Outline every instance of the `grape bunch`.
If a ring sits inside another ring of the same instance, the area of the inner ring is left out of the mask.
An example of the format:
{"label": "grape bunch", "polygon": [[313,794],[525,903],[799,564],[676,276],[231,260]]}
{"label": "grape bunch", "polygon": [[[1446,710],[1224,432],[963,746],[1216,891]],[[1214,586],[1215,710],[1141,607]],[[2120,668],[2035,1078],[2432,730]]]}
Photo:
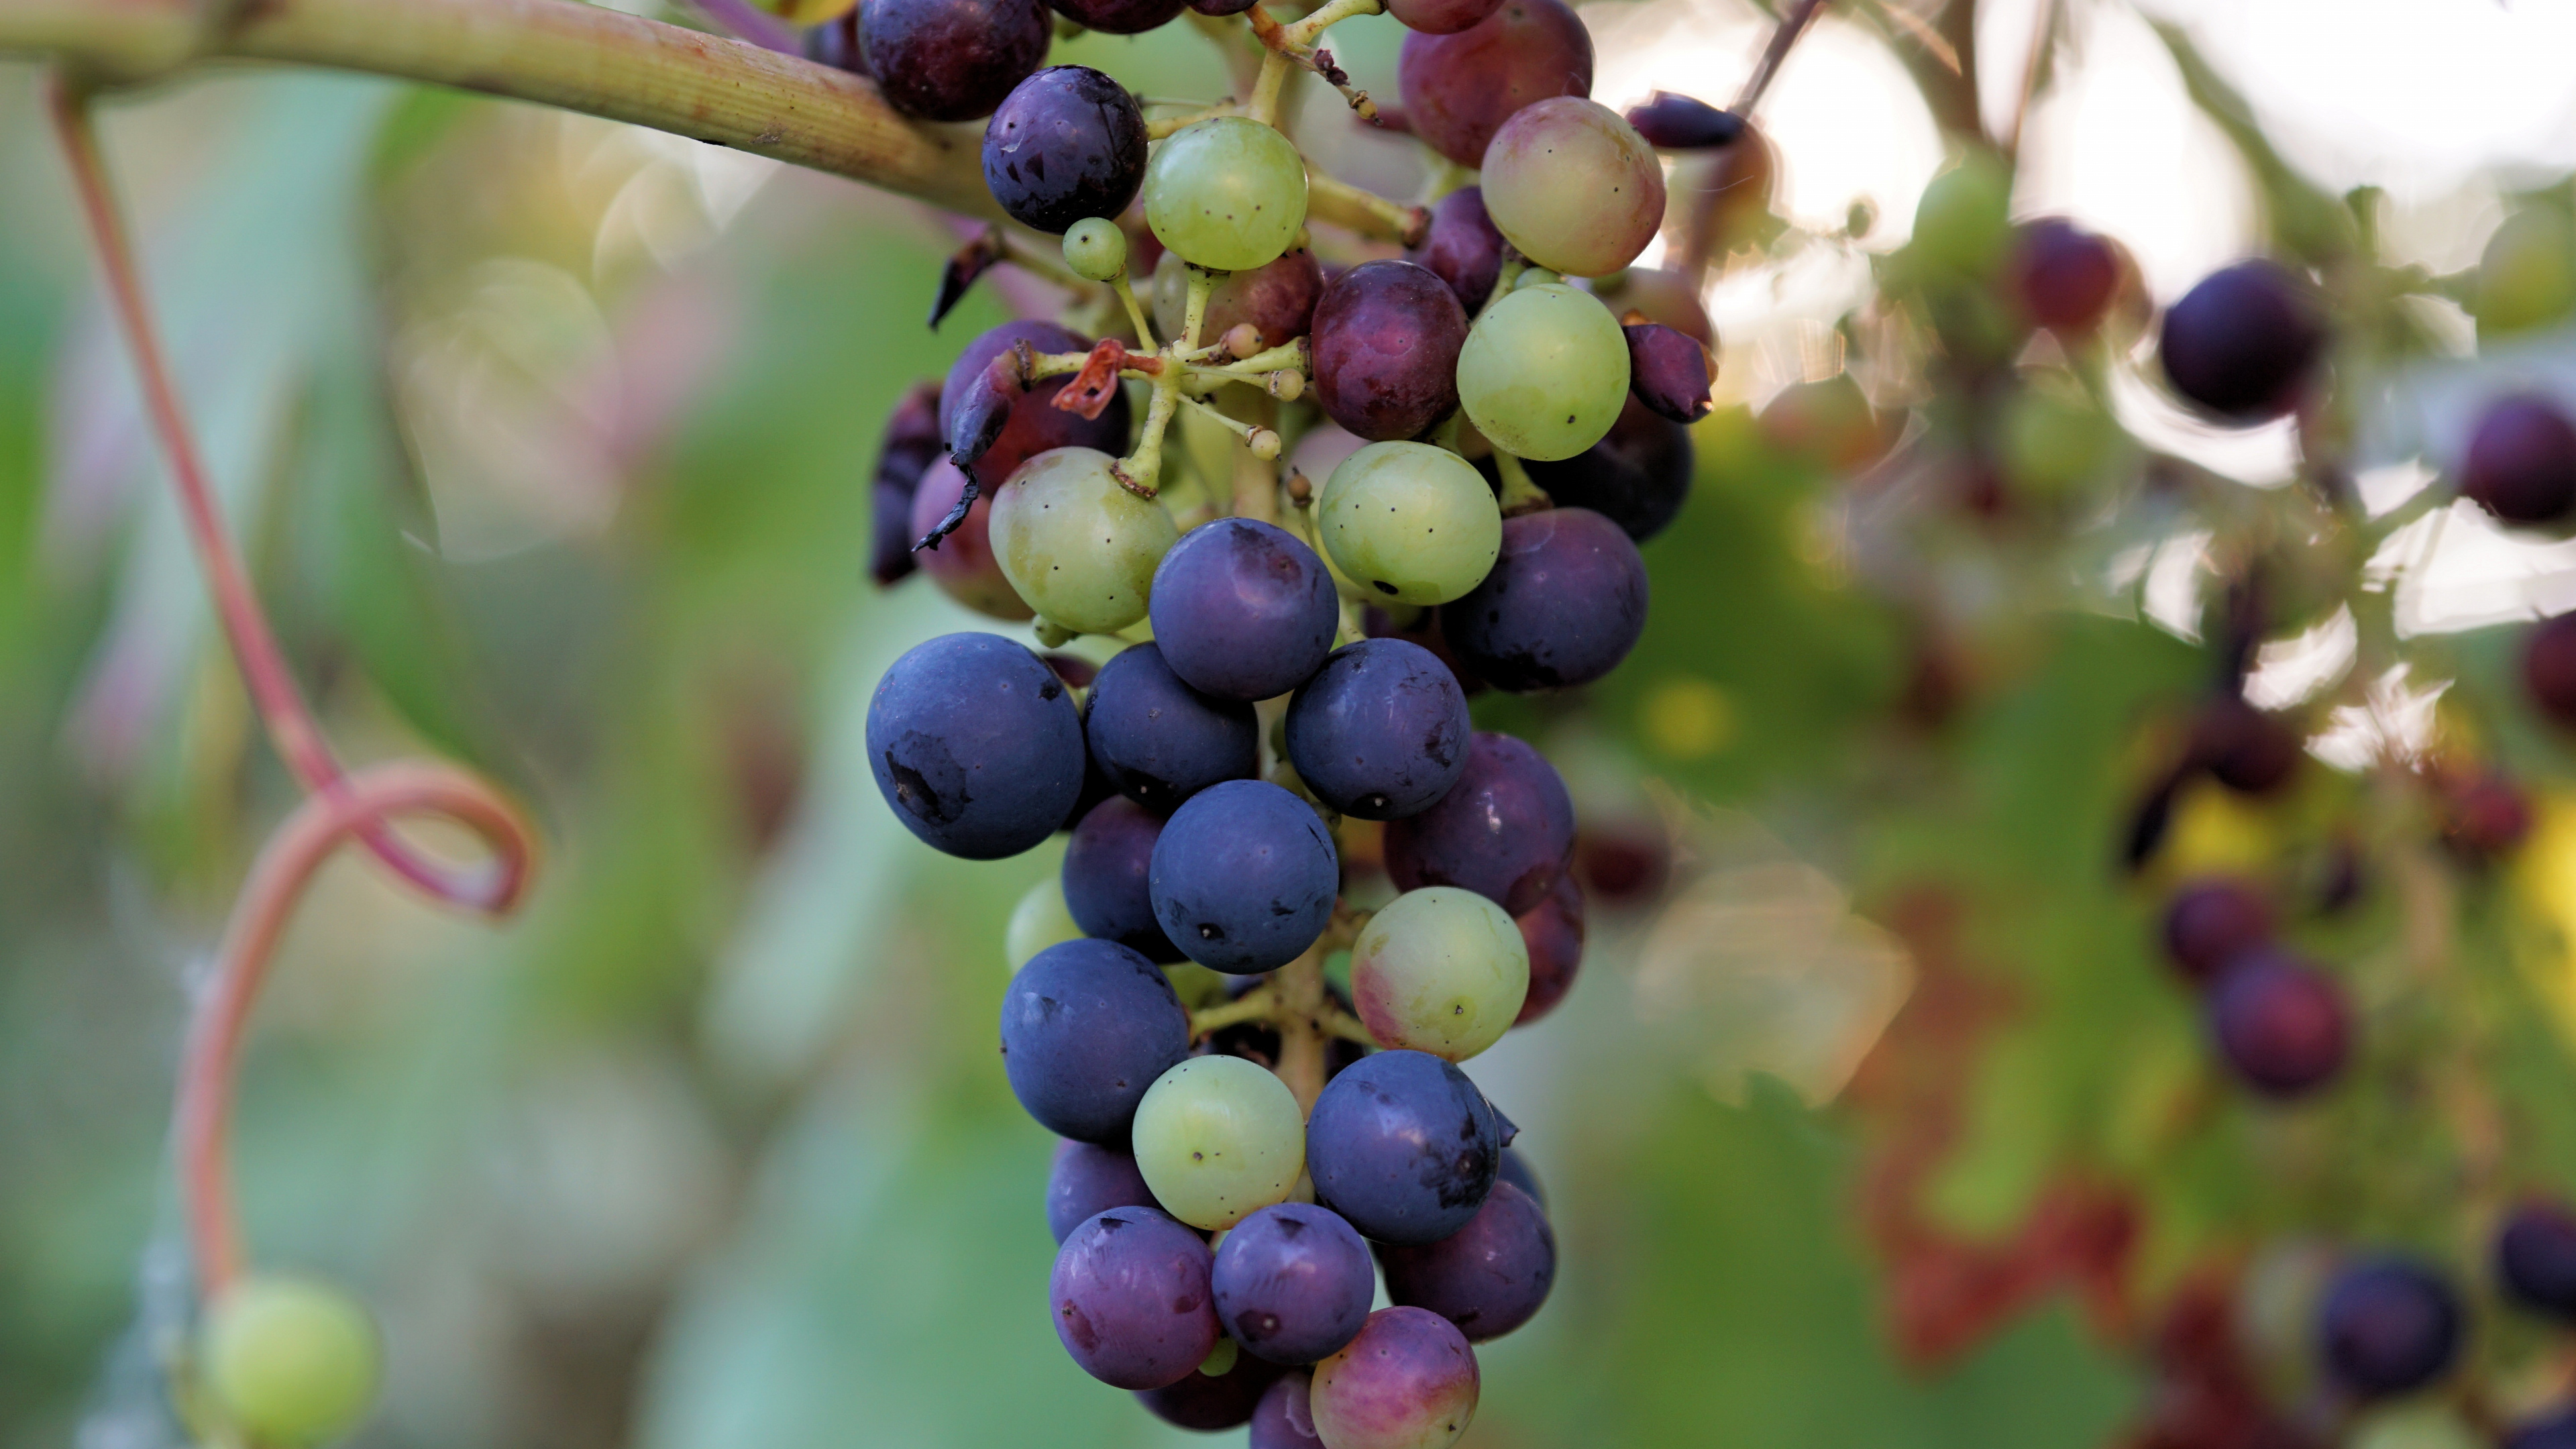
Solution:
{"label": "grape bunch", "polygon": [[[1265,57],[1251,100],[1164,119],[1095,69],[1035,66],[1022,5],[867,0],[835,53],[905,79],[888,98],[926,120],[987,113],[982,170],[996,204],[1018,225],[1062,238],[1060,259],[997,229],[953,260],[934,321],[987,266],[1014,261],[1074,286],[1067,320],[1005,323],[896,405],[875,477],[874,575],[890,585],[918,567],[960,603],[1035,634],[950,633],[907,652],[877,683],[866,722],[868,756],[889,808],[925,843],[971,860],[1010,857],[1066,833],[1062,868],[1013,913],[1000,1039],[1006,1077],[1025,1110],[1060,1139],[1045,1204],[1060,1249],[1048,1292],[1063,1347],[1085,1371],[1193,1430],[1251,1425],[1254,1445],[1373,1449],[1449,1444],[1473,1418],[1480,1384],[1474,1347],[1527,1323],[1549,1296],[1557,1252],[1539,1185],[1511,1149],[1517,1129],[1459,1066],[1560,1003],[1579,972],[1586,920],[1570,791],[1528,742],[1474,726],[1470,695],[1573,690],[1607,676],[1639,641],[1650,597],[1640,546],[1679,513],[1693,472],[1689,424],[1709,412],[1714,338],[1691,290],[1629,267],[1665,226],[1664,160],[1635,123],[1590,99],[1591,39],[1562,0],[1392,0],[1405,39],[1400,112],[1352,90],[1315,38],[1380,0],[1335,0],[1293,25],[1241,4],[1201,0],[1202,15],[1243,14]],[[1278,84],[1308,72],[1342,88],[1363,121],[1401,124],[1473,183],[1400,207],[1320,176],[1276,123]],[[1180,4],[1058,4],[1079,24],[1130,33],[1171,21]],[[1740,134],[1721,120],[1661,144],[1707,150]]]}

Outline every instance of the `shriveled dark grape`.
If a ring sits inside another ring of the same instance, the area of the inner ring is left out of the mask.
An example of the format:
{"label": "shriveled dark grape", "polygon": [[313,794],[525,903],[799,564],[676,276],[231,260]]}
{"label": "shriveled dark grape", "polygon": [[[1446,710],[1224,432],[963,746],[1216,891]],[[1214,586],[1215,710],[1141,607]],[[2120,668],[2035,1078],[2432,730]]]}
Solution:
{"label": "shriveled dark grape", "polygon": [[993,196],[1011,217],[1042,232],[1061,234],[1086,217],[1114,217],[1133,201],[1142,183],[1147,159],[1147,134],[1141,108],[1123,87],[1102,72],[1083,66],[1055,66],[1036,72],[1012,90],[989,121],[982,143],[982,173]]}
{"label": "shriveled dark grape", "polygon": [[1661,416],[1679,423],[1693,423],[1711,411],[1711,362],[1707,351],[1700,343],[1673,328],[1654,323],[1623,326],[1630,357],[1631,391],[1636,399]]}
{"label": "shriveled dark grape", "polygon": [[1691,97],[1658,90],[1644,105],[1630,108],[1625,118],[1652,146],[1669,150],[1701,150],[1729,146],[1741,137],[1746,125],[1741,117]]}

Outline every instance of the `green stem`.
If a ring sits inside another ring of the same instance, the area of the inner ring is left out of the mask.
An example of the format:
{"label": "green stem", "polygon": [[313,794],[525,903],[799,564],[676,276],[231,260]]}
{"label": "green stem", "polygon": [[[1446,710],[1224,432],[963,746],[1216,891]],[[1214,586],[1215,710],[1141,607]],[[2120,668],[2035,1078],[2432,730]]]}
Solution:
{"label": "green stem", "polygon": [[1507,517],[1530,512],[1541,511],[1554,507],[1552,498],[1531,479],[1521,459],[1496,448],[1494,455],[1503,485],[1499,502],[1501,511]]}
{"label": "green stem", "polygon": [[1279,994],[1274,986],[1265,984],[1226,1004],[1191,1013],[1191,1031],[1194,1040],[1229,1026],[1268,1019],[1279,1006]]}
{"label": "green stem", "polygon": [[1341,226],[1363,236],[1411,246],[1419,245],[1428,229],[1429,213],[1425,208],[1405,206],[1311,169],[1308,182],[1308,217]]}

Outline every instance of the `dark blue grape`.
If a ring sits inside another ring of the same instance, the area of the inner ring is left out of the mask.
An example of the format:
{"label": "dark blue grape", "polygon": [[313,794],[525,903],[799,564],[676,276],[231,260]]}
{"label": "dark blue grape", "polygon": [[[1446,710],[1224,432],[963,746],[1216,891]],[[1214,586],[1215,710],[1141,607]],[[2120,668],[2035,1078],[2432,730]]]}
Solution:
{"label": "dark blue grape", "polygon": [[1041,0],[864,0],[857,27],[867,73],[876,79],[888,104],[904,115],[931,121],[965,121],[989,115],[1011,90],[1041,64],[1052,36],[1052,21]]}
{"label": "dark blue grape", "polygon": [[1531,478],[1561,507],[1590,509],[1609,518],[1638,543],[1655,536],[1673,520],[1689,496],[1696,459],[1689,429],[1657,414],[1632,396],[1604,439],[1574,457],[1557,461],[1523,460]]}
{"label": "dark blue grape", "polygon": [[1442,633],[1474,672],[1499,689],[1518,692],[1579,686],[1601,678],[1623,660],[1642,634],[1650,595],[1645,568],[1634,543],[1618,525],[1589,509],[1561,507],[1505,519],[1499,556],[1485,579],[1466,595],[1441,607]]}
{"label": "dark blue grape", "polygon": [[1401,639],[1366,639],[1335,650],[1290,704],[1285,723],[1286,752],[1301,781],[1332,809],[1368,821],[1393,819],[1425,811],[1450,790],[1466,767],[1471,723],[1463,693],[1450,669],[1425,648]]}
{"label": "dark blue grape", "polygon": [[1113,1386],[1133,1390],[1161,1389],[1195,1372],[1221,1339],[1209,1292],[1209,1251],[1196,1233],[1156,1209],[1130,1207],[1107,1210],[1080,1224],[1061,1245],[1049,1285],[1057,1332],[1067,1351],[1086,1372]]}
{"label": "dark blue grape", "polygon": [[1151,809],[1168,812],[1203,790],[1221,781],[1249,779],[1259,772],[1259,732],[1254,710],[1248,703],[1213,698],[1190,688],[1175,675],[1154,643],[1130,646],[1107,662],[1088,693],[1082,718],[1092,760],[1119,791]]}
{"label": "dark blue grape", "polygon": [[1076,827],[1067,847],[1060,875],[1068,913],[1087,935],[1124,944],[1158,963],[1178,962],[1184,956],[1169,940],[1153,915],[1148,868],[1154,846],[1163,822],[1138,803],[1119,795],[1099,803]]}
{"label": "dark blue grape", "polygon": [[1556,1268],[1556,1242],[1543,1208],[1528,1192],[1499,1179],[1474,1217],[1455,1234],[1430,1244],[1381,1247],[1379,1253],[1392,1303],[1425,1308],[1452,1321],[1471,1342],[1482,1343],[1509,1333],[1533,1317],[1548,1297]]}
{"label": "dark blue grape", "polygon": [[2319,1332],[2323,1364],[2334,1379],[2356,1394],[2371,1397],[2401,1395],[2434,1382],[2451,1368],[2461,1343],[2461,1309],[2453,1289],[2438,1275],[2420,1264],[2395,1257],[2365,1260],[2340,1272],[2330,1283],[2320,1303]]}
{"label": "dark blue grape", "polygon": [[1315,307],[1310,335],[1315,400],[1325,413],[1346,430],[1371,442],[1415,438],[1458,406],[1457,369],[1469,322],[1457,295],[1438,275],[1406,261],[1383,260],[1363,263],[1330,280]]}
{"label": "dark blue grape", "polygon": [[1086,217],[1115,218],[1134,200],[1143,180],[1147,157],[1147,131],[1140,107],[1127,91],[1107,75],[1085,66],[1056,66],[1037,71],[1013,89],[987,124],[981,155],[984,178],[993,196],[1011,217],[1042,232],[1060,235]]}
{"label": "dark blue grape", "polygon": [[[2576,1449],[2576,1408],[2561,1408],[2541,1418],[2523,1423],[2512,1430],[2503,1441],[2502,1449]],[[1256,1443],[1260,1419],[1256,1413]]]}
{"label": "dark blue grape", "polygon": [[1247,1352],[1280,1364],[1308,1364],[1335,1352],[1357,1334],[1369,1314],[1375,1283],[1368,1248],[1356,1231],[1337,1214],[1317,1206],[1292,1202],[1266,1207],[1250,1215],[1228,1233],[1217,1252],[1211,1278],[1220,1324]]}
{"label": "dark blue grape", "polygon": [[878,787],[899,819],[921,840],[947,853],[971,859],[994,859],[1019,854],[1053,833],[1080,792],[1083,767],[1080,719],[1062,682],[1025,647],[994,634],[960,633],[935,638],[908,651],[884,675],[873,694],[865,726],[868,755]]}
{"label": "dark blue grape", "polygon": [[1265,1393],[1252,1418],[1247,1449],[1320,1449],[1321,1441],[1315,1432],[1308,1403],[1309,1376],[1302,1372],[1290,1372],[1275,1382]]}
{"label": "dark blue grape", "polygon": [[[1070,379],[1056,376],[1035,383],[1012,403],[1009,421],[974,466],[987,498],[1030,456],[1059,447],[1088,447],[1119,456],[1127,449],[1129,414],[1124,392],[1114,392],[1097,420],[1055,408],[1051,403]],[[1089,352],[1092,342],[1060,324],[1019,319],[992,328],[969,343],[951,367],[943,383],[940,424],[943,440],[954,432],[959,407],[974,394],[976,381],[995,357],[1025,341],[1035,353]]]}
{"label": "dark blue grape", "polygon": [[2257,259],[2225,268],[2204,278],[2168,310],[2163,323],[2159,357],[2177,393],[2223,420],[2249,424],[2285,414],[2295,406],[2307,379],[2325,348],[2323,313],[2310,283],[2273,263]]}
{"label": "dark blue grape", "polygon": [[1213,1378],[1198,1370],[1161,1389],[1139,1391],[1135,1398],[1157,1417],[1180,1428],[1203,1433],[1238,1427],[1250,1421],[1263,1397],[1284,1372],[1279,1365],[1263,1361],[1248,1353],[1238,1353],[1226,1372]]}
{"label": "dark blue grape", "polygon": [[1067,1139],[1059,1142],[1051,1167],[1046,1199],[1047,1222],[1053,1238],[1061,1245],[1076,1227],[1098,1213],[1123,1206],[1160,1209],[1131,1154],[1121,1149]]}
{"label": "dark blue grape", "polygon": [[2478,421],[2460,471],[2459,493],[2507,524],[2534,525],[2557,523],[2576,510],[2576,424],[2548,397],[2532,394],[2508,397],[2491,405]]}
{"label": "dark blue grape", "polygon": [[1676,329],[1657,323],[1634,323],[1622,327],[1629,348],[1632,397],[1663,418],[1685,424],[1699,420],[1711,410],[1711,363],[1708,351],[1694,339]]}
{"label": "dark blue grape", "polygon": [[1628,109],[1626,119],[1652,147],[1670,150],[1692,150],[1713,149],[1731,145],[1742,136],[1746,125],[1741,117],[1691,97],[1657,90],[1647,103]]}
{"label": "dark blue grape", "polygon": [[2266,948],[2241,955],[2218,976],[2206,1000],[2211,1029],[2223,1057],[2249,1087],[2264,1095],[2286,1100],[2324,1087],[2338,1074],[2348,1054],[2351,1026],[2342,990],[2333,979],[2282,951]]}
{"label": "dark blue grape", "polygon": [[1153,575],[1149,612],[1156,646],[1172,671],[1196,690],[1222,698],[1255,702],[1286,694],[1314,674],[1330,651],[1339,618],[1334,586],[1325,565],[1309,546],[1274,524],[1226,517],[1190,530],[1165,555]]}
{"label": "dark blue grape", "polygon": [[1450,193],[1433,206],[1423,245],[1407,254],[1408,260],[1432,272],[1453,291],[1465,313],[1472,317],[1490,298],[1497,283],[1507,244],[1485,208],[1480,187],[1468,186]]}
{"label": "dark blue grape", "polygon": [[2556,1202],[2532,1201],[2519,1205],[2500,1228],[2494,1245],[2497,1278],[2507,1298],[2533,1311],[2576,1322],[2576,1216]]}
{"label": "dark blue grape", "polygon": [[1162,970],[1135,951],[1112,942],[1087,939],[1060,943],[1035,955],[1010,981],[1001,1011],[1001,1039],[1008,1081],[1029,1115],[1061,1137],[1101,1144],[1124,1144],[1138,1102],[1157,1077],[1187,1056],[1191,1034],[1188,1014]]}
{"label": "dark blue grape", "polygon": [[1316,1196],[1365,1236],[1380,1242],[1410,1245],[1435,1242],[1464,1228],[1482,1205],[1496,1180],[1499,1156],[1507,1139],[1504,1121],[1465,1074],[1446,1061],[1413,1050],[1379,1051],[1347,1069],[1324,1088],[1309,1118],[1307,1158]]}
{"label": "dark blue grape", "polygon": [[1502,1154],[1498,1171],[1498,1181],[1513,1184],[1527,1194],[1544,1210],[1546,1205],[1546,1194],[1537,1176],[1525,1157],[1515,1149],[1507,1147]]}
{"label": "dark blue grape", "polygon": [[887,420],[871,485],[872,521],[871,575],[879,585],[889,585],[912,573],[917,565],[911,547],[916,534],[909,527],[913,498],[924,472],[942,455],[942,440],[937,421],[938,383],[924,381],[905,393]]}
{"label": "dark blue grape", "polygon": [[1168,821],[1152,854],[1151,881],[1155,912],[1167,935],[1193,960],[1220,971],[1247,975],[1283,966],[1313,944],[1328,923],[1338,891],[1338,856],[1330,835],[1312,806],[1281,787],[1255,779],[1220,782],[1188,800]]}
{"label": "dark blue grape", "polygon": [[1116,35],[1140,34],[1158,28],[1177,16],[1187,5],[1187,0],[1050,0],[1056,11],[1088,29]]}
{"label": "dark blue grape", "polygon": [[1560,776],[1536,750],[1512,736],[1479,731],[1471,737],[1467,765],[1456,785],[1431,809],[1388,824],[1383,836],[1386,869],[1399,890],[1451,884],[1478,892],[1517,915],[1542,902],[1571,862],[1575,829],[1574,806]]}

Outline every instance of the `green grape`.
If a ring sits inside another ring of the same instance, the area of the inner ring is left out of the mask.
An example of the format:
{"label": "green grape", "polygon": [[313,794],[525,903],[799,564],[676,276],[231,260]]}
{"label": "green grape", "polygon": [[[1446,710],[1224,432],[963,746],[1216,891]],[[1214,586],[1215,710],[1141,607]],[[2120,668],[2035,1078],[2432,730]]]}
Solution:
{"label": "green grape", "polygon": [[2068,494],[2109,467],[2123,435],[2115,422],[2084,398],[2033,385],[2017,391],[2007,403],[2002,416],[2001,460],[2006,476],[2015,487],[2039,497]]}
{"label": "green grape", "polygon": [[1499,554],[1502,519],[1492,491],[1472,466],[1446,449],[1410,442],[1380,442],[1361,447],[1334,469],[1315,508],[1326,552],[1341,572],[1366,584],[1373,597],[1407,603],[1432,605],[1461,597],[1483,581]]}
{"label": "green grape", "polygon": [[1304,1168],[1304,1122],[1298,1103],[1286,1085],[1262,1067],[1239,1057],[1213,1055],[1187,1059],[1159,1076],[1139,1103],[1131,1133],[1135,1160],[1156,1200],[1178,1220],[1208,1231],[1230,1227],[1257,1209],[1287,1200]]}
{"label": "green grape", "polygon": [[1069,446],[1041,453],[1020,466],[1004,483],[992,507],[989,529],[996,560],[1015,591],[1046,619],[1085,633],[1115,633],[1145,617],[1151,575],[1179,534],[1169,514],[1158,503],[1136,497],[1117,481],[1110,456],[1092,449]]}
{"label": "green grape", "polygon": [[299,1279],[253,1277],[233,1285],[213,1304],[201,1329],[201,1367],[207,1389],[230,1422],[252,1441],[283,1446],[315,1445],[344,1436],[363,1419],[375,1399],[379,1378],[379,1346],[375,1328],[362,1308],[335,1287]]}
{"label": "green grape", "polygon": [[1932,179],[1918,203],[1911,245],[1915,254],[1936,269],[1967,275],[1986,275],[2001,262],[2011,238],[2009,207],[2013,175],[2001,160],[1985,150],[1971,150],[1951,169]]}
{"label": "green grape", "polygon": [[1512,245],[1538,266],[1567,274],[1599,277],[1626,267],[1652,241],[1664,220],[1666,193],[1661,164],[1653,148],[1616,111],[1582,96],[1555,96],[1523,107],[1502,124],[1484,154],[1481,173],[1482,199],[1495,226]]}
{"label": "green grape", "polygon": [[1124,233],[1110,220],[1094,217],[1079,221],[1063,235],[1063,253],[1067,264],[1076,274],[1093,281],[1110,282],[1123,273],[1127,264],[1128,244]]}
{"label": "green grape", "polygon": [[2490,1442],[2463,1420],[2457,1410],[2443,1403],[2418,1403],[2374,1409],[2355,1420],[2345,1441],[2350,1449],[2482,1449]]}
{"label": "green grape", "polygon": [[1059,876],[1051,875],[1033,885],[1014,907],[1006,928],[1006,951],[1011,971],[1017,972],[1027,961],[1049,946],[1082,938],[1084,934],[1070,916],[1064,900]]}
{"label": "green grape", "polygon": [[2508,217],[2490,238],[2475,272],[2469,309],[2477,319],[2482,334],[2512,332],[2548,324],[2576,311],[2576,223],[2552,207],[2535,205]]}
{"label": "green grape", "polygon": [[1554,462],[1580,454],[1606,435],[1627,400],[1630,378],[1626,338],[1618,322],[1598,299],[1562,283],[1519,289],[1491,304],[1471,329],[1458,361],[1458,393],[1469,420],[1495,447],[1522,458]]}
{"label": "green grape", "polygon": [[1436,886],[1407,891],[1374,915],[1354,944],[1351,967],[1354,1004],[1373,1038],[1384,1047],[1422,1051],[1454,1062],[1466,1060],[1494,1044],[1519,1016],[1529,985],[1529,958],[1524,936],[1508,912],[1478,893],[1456,887]]}
{"label": "green grape", "polygon": [[1563,279],[1562,274],[1540,267],[1528,267],[1515,281],[1514,290],[1562,283]]}
{"label": "green grape", "polygon": [[1142,186],[1148,225],[1165,246],[1186,260],[1217,271],[1242,271],[1264,266],[1284,253],[1304,223],[1308,198],[1305,165],[1295,146],[1273,127],[1242,116],[1221,116],[1194,123],[1156,145]]}

